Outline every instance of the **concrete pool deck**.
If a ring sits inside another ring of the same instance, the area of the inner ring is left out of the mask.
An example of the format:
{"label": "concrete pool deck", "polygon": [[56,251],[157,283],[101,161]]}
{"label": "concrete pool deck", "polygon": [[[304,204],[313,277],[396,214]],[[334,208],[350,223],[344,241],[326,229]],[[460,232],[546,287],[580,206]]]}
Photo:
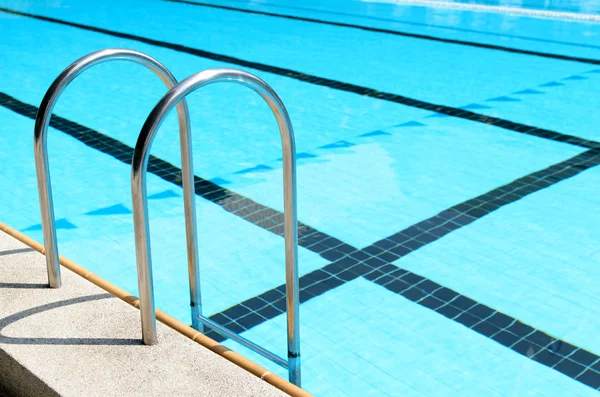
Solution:
{"label": "concrete pool deck", "polygon": [[157,323],[159,342],[156,346],[146,346],[141,343],[139,311],[121,300],[62,266],[63,287],[56,289],[47,288],[45,256],[0,230],[0,389],[16,396],[151,396],[155,395],[250,396],[281,396],[286,394],[245,370],[163,324]]}

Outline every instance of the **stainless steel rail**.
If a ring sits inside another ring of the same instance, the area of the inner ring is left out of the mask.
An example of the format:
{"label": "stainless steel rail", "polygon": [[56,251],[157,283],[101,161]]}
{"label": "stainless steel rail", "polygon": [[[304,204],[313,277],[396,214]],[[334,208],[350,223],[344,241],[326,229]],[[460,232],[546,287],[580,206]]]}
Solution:
{"label": "stainless steel rail", "polygon": [[[71,82],[84,71],[97,64],[113,60],[122,60],[134,62],[145,66],[151,70],[170,88],[179,83],[166,67],[153,58],[141,52],[125,49],[105,49],[85,56],[76,61],[66,68],[56,79],[49,88],[41,102],[36,118],[34,130],[34,148],[42,222],[49,285],[52,289],[60,287],[61,283],[59,260],[53,203],[47,151],[47,137],[48,127],[54,106],[60,95]],[[182,178],[185,208],[188,269],[190,274],[190,295],[192,315],[192,324],[197,330],[202,330],[198,317],[201,312],[201,301],[199,283],[199,272],[196,236],[195,196],[193,176],[192,150],[190,142],[189,115],[187,104],[183,99],[177,106],[182,162]]]}
{"label": "stainless steel rail", "polygon": [[[241,71],[229,69],[212,69],[195,74],[187,78],[168,91],[150,113],[140,133],[135,149],[132,164],[132,193],[138,278],[143,340],[145,344],[153,344],[157,342],[156,333],[156,322],[153,293],[150,233],[148,219],[146,177],[149,153],[157,131],[169,112],[189,94],[202,87],[219,82],[231,82],[243,85],[258,93],[268,104],[276,119],[280,131],[283,155],[284,211],[287,322],[288,356],[287,361],[215,323],[199,314],[198,318],[202,323],[235,340],[289,370],[289,380],[300,387],[301,380],[299,332],[299,291],[297,255],[297,226],[295,142],[291,121],[283,103],[271,87],[254,75]],[[185,206],[193,203],[186,201]]]}

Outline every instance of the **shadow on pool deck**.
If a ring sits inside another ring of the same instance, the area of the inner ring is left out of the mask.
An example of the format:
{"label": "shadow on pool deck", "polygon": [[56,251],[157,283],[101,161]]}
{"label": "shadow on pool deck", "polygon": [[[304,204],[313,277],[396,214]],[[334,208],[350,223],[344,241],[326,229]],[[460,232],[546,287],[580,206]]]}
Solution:
{"label": "shadow on pool deck", "polygon": [[3,256],[16,254],[28,252],[35,252],[33,249],[29,248],[18,248],[20,249],[15,249],[0,251],[0,256]]}
{"label": "shadow on pool deck", "polygon": [[41,396],[162,396],[166,395],[189,396],[281,396],[285,394],[257,377],[161,323],[157,324],[159,344],[151,346],[142,345],[139,311],[63,266],[62,271],[63,287],[55,289],[48,288],[45,257],[4,233],[0,232],[0,373],[0,397]]}
{"label": "shadow on pool deck", "polygon": [[[141,345],[140,339],[126,338],[48,338],[26,337],[10,337],[2,334],[3,329],[12,323],[42,312],[70,305],[110,298],[114,298],[111,294],[105,293],[58,301],[28,309],[0,319],[0,343],[17,344],[29,344],[33,345],[37,344],[56,345]],[[35,289],[44,288],[48,288],[47,285],[40,284],[0,283],[0,289],[5,288],[31,288]]]}

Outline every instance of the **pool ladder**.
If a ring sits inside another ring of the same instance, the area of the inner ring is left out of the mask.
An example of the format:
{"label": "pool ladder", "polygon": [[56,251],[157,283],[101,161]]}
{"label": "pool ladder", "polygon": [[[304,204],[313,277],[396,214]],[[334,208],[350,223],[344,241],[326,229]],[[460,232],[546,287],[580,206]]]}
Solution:
{"label": "pool ladder", "polygon": [[[43,98],[36,117],[34,132],[34,149],[49,287],[58,289],[61,285],[58,248],[47,151],[47,133],[53,109],[57,100],[66,87],[79,75],[94,65],[112,60],[127,60],[146,66],[159,76],[169,89],[152,110],[143,126],[134,149],[131,172],[131,180],[135,243],[143,343],[149,345],[157,343],[156,321],[148,214],[146,177],[150,150],[159,127],[172,109],[177,107],[182,161],[182,180],[185,214],[187,255],[189,278],[192,327],[201,332],[206,326],[252,350],[288,370],[290,383],[301,386],[301,376],[299,326],[299,292],[298,269],[296,167],[295,142],[291,121],[282,101],[270,86],[256,76],[243,71],[231,69],[211,69],[194,74],[179,83],[164,65],[144,53],[126,49],[106,49],[89,54],[79,59],[65,69],[52,84]],[[288,355],[287,360],[211,320],[202,314],[201,292],[196,225],[194,180],[189,113],[185,97],[200,88],[217,82],[231,82],[243,85],[258,93],[269,106],[276,119],[281,136],[283,156],[285,259],[286,275],[287,339]]]}

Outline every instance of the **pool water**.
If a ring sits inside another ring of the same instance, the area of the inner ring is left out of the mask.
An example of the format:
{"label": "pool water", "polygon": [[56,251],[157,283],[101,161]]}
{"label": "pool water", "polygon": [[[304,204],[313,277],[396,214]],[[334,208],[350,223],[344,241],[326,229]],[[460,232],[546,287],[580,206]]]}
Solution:
{"label": "pool water", "polygon": [[[42,242],[32,142],[34,113],[50,83],[68,64],[92,51],[111,47],[132,48],[159,59],[180,79],[207,68],[234,67],[254,73],[271,85],[286,104],[295,128],[298,154],[300,310],[303,388],[318,396],[593,396],[600,390],[600,195],[600,111],[600,23],[537,16],[536,9],[600,16],[600,3],[584,1],[470,2],[464,4],[522,7],[531,16],[395,2],[262,0],[36,1],[0,0],[0,220]],[[283,208],[281,146],[273,115],[261,99],[244,87],[222,84],[201,89],[188,98],[192,122],[195,175],[205,181],[195,189],[204,314],[285,357],[286,344],[283,239],[278,233]],[[70,85],[58,102],[48,140],[60,253],[126,290],[137,293],[130,186],[130,155],[144,120],[166,89],[151,71],[127,62],[108,62],[86,71]],[[174,113],[164,122],[153,146],[148,185],[156,307],[190,324],[182,190],[176,117]],[[211,331],[211,336],[284,377],[286,371]]]}

